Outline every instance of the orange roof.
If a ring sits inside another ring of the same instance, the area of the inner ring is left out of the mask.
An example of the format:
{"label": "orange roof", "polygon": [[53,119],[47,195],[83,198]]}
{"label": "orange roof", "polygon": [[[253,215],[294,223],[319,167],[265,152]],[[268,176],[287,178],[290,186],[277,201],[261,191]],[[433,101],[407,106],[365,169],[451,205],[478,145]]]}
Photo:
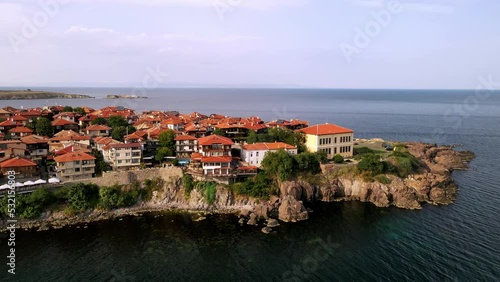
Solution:
{"label": "orange roof", "polygon": [[228,163],[232,161],[232,158],[230,157],[223,157],[217,156],[214,156],[210,157],[204,157],[201,159],[202,163]]}
{"label": "orange roof", "polygon": [[95,160],[95,156],[94,158],[93,156],[83,152],[70,152],[72,153],[63,154],[65,155],[55,157],[54,160],[59,163],[64,162],[82,161],[87,160]]}
{"label": "orange roof", "polygon": [[311,126],[297,131],[307,134],[312,135],[327,135],[338,134],[351,133],[355,132],[351,129],[346,128],[333,124],[320,124],[322,125],[317,125]]}
{"label": "orange roof", "polygon": [[200,153],[192,153],[191,155],[191,159],[193,160],[197,160],[197,159],[199,160],[204,156]]}
{"label": "orange roof", "polygon": [[94,131],[107,130],[111,130],[112,128],[108,126],[104,125],[90,125],[92,126],[88,126],[85,130],[90,131]]}
{"label": "orange roof", "polygon": [[197,138],[193,136],[187,135],[182,135],[177,137],[173,140],[178,141],[193,140],[197,140]]}
{"label": "orange roof", "polygon": [[33,130],[30,129],[26,127],[22,126],[18,127],[16,127],[8,131],[11,133],[33,133]]}
{"label": "orange roof", "polygon": [[54,151],[54,155],[59,156],[64,155],[68,153],[75,152],[79,152],[90,153],[91,151],[90,149],[84,148],[75,144],[74,145],[68,146],[62,149]]}
{"label": "orange roof", "polygon": [[21,141],[26,144],[39,144],[48,143],[49,139],[48,137],[36,135],[30,135],[21,138]]}
{"label": "orange roof", "polygon": [[242,171],[251,171],[258,170],[258,167],[254,166],[241,166],[237,168],[237,170]]}
{"label": "orange roof", "polygon": [[77,125],[77,123],[75,122],[60,118],[61,119],[57,119],[53,121],[52,121],[51,125],[54,126],[58,126],[73,125]]}
{"label": "orange roof", "polygon": [[25,117],[20,115],[15,115],[17,116],[13,116],[12,119],[15,121],[26,121],[29,119]]}
{"label": "orange roof", "polygon": [[90,136],[83,136],[74,131],[70,130],[64,130],[54,135],[54,137],[49,140],[54,141],[65,141],[76,140],[74,141],[83,140],[90,140]]}
{"label": "orange roof", "polygon": [[34,162],[30,160],[22,158],[17,157],[5,161],[1,163],[0,162],[0,166],[1,168],[20,167],[25,167],[36,166],[38,165]]}
{"label": "orange roof", "polygon": [[17,122],[11,119],[8,119],[0,123],[0,126],[4,127],[13,126],[19,126],[24,125],[20,122]]}
{"label": "orange roof", "polygon": [[229,138],[217,135],[209,135],[211,136],[203,137],[198,139],[198,143],[201,145],[210,145],[215,144],[230,145],[234,145],[234,142]]}
{"label": "orange roof", "polygon": [[242,148],[246,150],[253,151],[260,150],[258,151],[269,150],[277,150],[284,149],[288,150],[293,149],[297,149],[297,147],[281,142],[275,142],[273,143],[260,143],[250,144],[242,146]]}

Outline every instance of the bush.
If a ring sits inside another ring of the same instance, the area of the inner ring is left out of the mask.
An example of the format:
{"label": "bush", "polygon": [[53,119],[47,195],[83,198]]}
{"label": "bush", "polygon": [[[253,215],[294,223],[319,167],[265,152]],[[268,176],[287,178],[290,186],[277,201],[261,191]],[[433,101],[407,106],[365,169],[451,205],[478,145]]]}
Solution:
{"label": "bush", "polygon": [[355,147],[353,150],[353,154],[356,155],[369,154],[374,153],[374,150],[371,149],[367,147]]}
{"label": "bush", "polygon": [[211,181],[212,182],[200,182],[198,183],[200,192],[205,196],[205,199],[209,205],[211,205],[215,202],[216,196],[216,189],[217,185],[216,183]]}
{"label": "bush", "polygon": [[267,176],[264,172],[259,172],[255,177],[246,179],[244,182],[232,184],[232,189],[236,194],[249,196],[251,197],[258,198],[269,199],[271,192],[271,182]]}
{"label": "bush", "polygon": [[339,154],[335,155],[333,159],[334,163],[340,164],[344,162],[344,158]]}
{"label": "bush", "polygon": [[195,185],[194,179],[193,179],[192,175],[188,174],[184,174],[182,180],[182,184],[185,189],[185,196],[189,196]]}
{"label": "bush", "polygon": [[382,174],[383,172],[384,166],[382,162],[380,161],[380,157],[379,155],[371,154],[366,154],[358,164],[357,166],[361,171],[368,172],[373,176],[375,175]]}
{"label": "bush", "polygon": [[98,202],[99,196],[99,187],[94,184],[88,184],[80,183],[75,185],[68,188],[67,194],[67,198],[69,205],[70,209],[75,212],[82,212],[90,208],[94,208]]}
{"label": "bush", "polygon": [[141,190],[142,199],[145,201],[149,201],[152,197],[153,191],[158,191],[163,188],[164,184],[165,184],[163,179],[159,177],[155,177],[157,178],[150,179],[146,179],[144,182],[144,189]]}
{"label": "bush", "polygon": [[392,182],[389,178],[382,174],[380,175],[378,175],[374,177],[375,180],[382,184],[390,184]]}

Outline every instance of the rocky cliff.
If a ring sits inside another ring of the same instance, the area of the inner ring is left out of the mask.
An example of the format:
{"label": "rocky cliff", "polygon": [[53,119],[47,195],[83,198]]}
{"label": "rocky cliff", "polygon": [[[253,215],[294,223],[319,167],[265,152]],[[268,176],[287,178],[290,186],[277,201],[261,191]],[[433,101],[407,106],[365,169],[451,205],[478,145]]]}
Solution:
{"label": "rocky cliff", "polygon": [[56,99],[54,98],[63,99],[81,99],[94,98],[87,95],[73,94],[69,94],[56,92],[36,91],[16,91],[0,90],[0,100],[7,100],[30,99]]}
{"label": "rocky cliff", "polygon": [[[467,163],[475,157],[472,153],[456,151],[450,146],[439,146],[417,143],[408,143],[407,145],[411,153],[420,160],[422,167],[420,172],[403,179],[392,175],[385,176],[391,180],[389,184],[365,181],[360,177],[350,177],[346,176],[330,177],[325,173],[319,176],[321,185],[313,185],[305,181],[290,181],[281,183],[280,190],[280,197],[272,197],[267,201],[240,195],[236,195],[227,188],[222,186],[218,187],[214,202],[209,205],[202,191],[195,189],[187,196],[181,184],[181,175],[178,169],[156,171],[138,172],[142,175],[111,177],[115,179],[124,179],[141,180],[152,173],[167,178],[162,189],[154,192],[151,200],[138,206],[109,212],[97,210],[90,211],[83,215],[70,217],[61,212],[45,213],[40,220],[32,221],[20,221],[20,227],[25,228],[38,228],[43,229],[112,218],[126,214],[135,214],[147,211],[164,210],[173,209],[197,212],[222,213],[234,213],[239,214],[241,218],[240,222],[255,225],[262,219],[268,220],[268,226],[264,232],[269,232],[269,227],[278,225],[271,217],[277,218],[286,222],[294,222],[308,219],[307,204],[317,201],[331,202],[336,201],[357,201],[370,202],[380,207],[394,206],[407,209],[421,209],[422,203],[439,204],[449,204],[454,201],[457,187],[451,177],[451,171],[458,169],[467,169]],[[127,175],[134,172],[121,172]]]}

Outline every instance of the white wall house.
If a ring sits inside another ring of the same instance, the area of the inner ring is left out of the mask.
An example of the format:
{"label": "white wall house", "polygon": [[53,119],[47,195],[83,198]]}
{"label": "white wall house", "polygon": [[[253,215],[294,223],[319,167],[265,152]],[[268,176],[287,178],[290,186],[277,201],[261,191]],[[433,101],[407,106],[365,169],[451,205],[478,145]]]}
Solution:
{"label": "white wall house", "polygon": [[268,152],[275,152],[279,150],[284,150],[293,155],[298,153],[297,147],[281,142],[276,142],[272,143],[261,143],[249,144],[242,146],[241,156],[242,160],[252,166],[260,167],[261,164],[265,156]]}

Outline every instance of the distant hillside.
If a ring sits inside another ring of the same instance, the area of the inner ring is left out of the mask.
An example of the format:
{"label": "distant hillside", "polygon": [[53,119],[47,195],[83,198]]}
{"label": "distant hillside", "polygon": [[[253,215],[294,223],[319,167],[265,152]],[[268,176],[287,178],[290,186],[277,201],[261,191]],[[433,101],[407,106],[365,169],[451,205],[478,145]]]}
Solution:
{"label": "distant hillside", "polygon": [[0,100],[8,100],[31,99],[52,99],[56,98],[63,99],[84,99],[93,98],[93,97],[86,95],[74,94],[70,94],[55,92],[38,91],[24,90],[0,90]]}

